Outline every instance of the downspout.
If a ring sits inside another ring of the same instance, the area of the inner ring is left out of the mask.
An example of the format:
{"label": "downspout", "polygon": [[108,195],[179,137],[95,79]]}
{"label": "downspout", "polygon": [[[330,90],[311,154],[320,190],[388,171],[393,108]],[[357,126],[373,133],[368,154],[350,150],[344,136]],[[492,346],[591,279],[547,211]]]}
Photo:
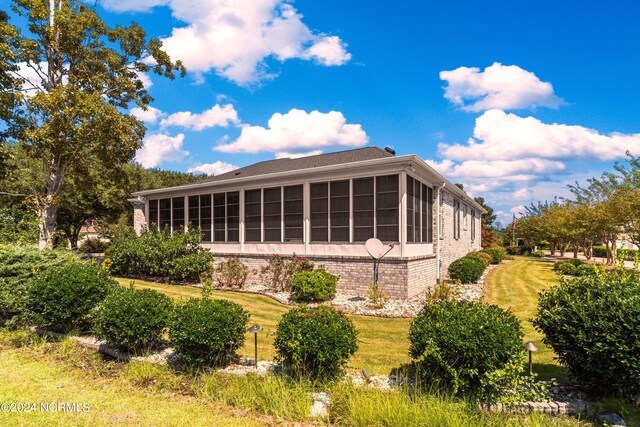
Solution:
{"label": "downspout", "polygon": [[447,184],[443,182],[441,185],[437,185],[437,222],[436,226],[437,234],[436,243],[437,241],[436,250],[436,278],[438,282],[441,278],[441,217],[442,213],[441,204],[441,191]]}

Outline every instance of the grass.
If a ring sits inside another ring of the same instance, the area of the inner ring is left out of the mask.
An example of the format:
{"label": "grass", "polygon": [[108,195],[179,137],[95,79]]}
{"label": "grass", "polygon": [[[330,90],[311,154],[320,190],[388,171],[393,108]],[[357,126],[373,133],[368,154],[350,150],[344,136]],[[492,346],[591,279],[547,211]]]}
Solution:
{"label": "grass", "polygon": [[333,402],[329,409],[332,425],[360,427],[369,426],[390,426],[495,427],[510,426],[555,427],[584,427],[592,425],[571,417],[552,417],[540,414],[519,415],[480,412],[474,404],[437,394],[412,394],[404,390],[385,391],[359,388],[348,382],[314,383],[303,381],[297,382],[281,375],[255,376],[238,376],[204,372],[198,375],[184,375],[173,372],[165,366],[136,363],[126,363],[104,360],[96,353],[80,347],[73,341],[47,342],[28,332],[9,332],[0,330],[0,371],[4,375],[0,387],[0,402],[69,402],[88,403],[90,411],[86,413],[43,412],[2,414],[3,425],[51,426],[64,425],[94,426],[111,425],[216,425],[235,426],[306,425],[311,391],[327,391]]}
{"label": "grass", "polygon": [[[18,348],[0,345],[0,370],[2,377],[0,384],[0,402],[10,402],[35,404],[35,411],[25,412],[1,412],[2,425],[44,426],[48,427],[72,425],[77,426],[182,426],[186,425],[199,426],[219,425],[232,426],[259,426],[280,424],[277,419],[232,408],[216,402],[206,401],[168,391],[159,392],[149,388],[136,387],[112,372],[119,367],[125,369],[121,364],[101,361],[97,355],[84,351],[68,340],[56,345],[21,342],[22,347]],[[50,403],[55,407],[59,403],[78,403],[79,412],[45,411]],[[21,337],[9,337],[8,343],[17,344]],[[83,413],[83,407],[89,410]]]}
{"label": "grass", "polygon": [[552,350],[542,342],[543,335],[535,330],[530,320],[535,314],[540,291],[558,283],[557,275],[552,271],[552,262],[536,258],[516,257],[513,261],[504,264],[490,272],[486,280],[485,293],[485,301],[489,302],[510,310],[520,319],[525,335],[525,341],[533,341],[541,350],[533,354],[533,369],[541,379],[567,379],[567,370],[559,365]]}
{"label": "grass", "polygon": [[[365,369],[372,374],[388,374],[394,369],[410,361],[408,354],[408,330],[411,319],[378,318],[378,317],[354,315],[350,317],[359,332],[359,349],[355,356],[349,361],[348,369],[360,370]],[[275,356],[275,350],[273,346],[273,334],[282,315],[292,308],[267,297],[259,295],[232,291],[213,291],[211,297],[233,301],[243,306],[251,314],[250,323],[261,325],[264,329],[258,336],[258,355],[260,360],[272,360]],[[116,278],[122,286],[129,286],[132,281],[135,287],[154,289],[164,293],[179,301],[201,297],[201,290],[195,287],[172,285],[133,279]],[[254,352],[254,335],[247,333],[244,347],[240,350],[239,354],[253,358]]]}

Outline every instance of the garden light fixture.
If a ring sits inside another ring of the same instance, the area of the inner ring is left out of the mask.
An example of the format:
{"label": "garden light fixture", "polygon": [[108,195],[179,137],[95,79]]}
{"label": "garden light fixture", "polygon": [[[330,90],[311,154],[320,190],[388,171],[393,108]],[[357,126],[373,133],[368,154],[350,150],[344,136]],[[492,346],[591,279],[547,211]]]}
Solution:
{"label": "garden light fixture", "polygon": [[532,352],[536,352],[540,350],[540,348],[536,346],[533,342],[530,341],[525,344],[525,348],[529,353],[529,374],[532,375]]}
{"label": "garden light fixture", "polygon": [[254,335],[254,341],[255,359],[255,363],[257,369],[258,363],[258,338],[257,338],[259,331],[260,333],[263,329],[262,327],[254,324],[254,325],[249,328],[248,328],[247,332],[255,334]]}

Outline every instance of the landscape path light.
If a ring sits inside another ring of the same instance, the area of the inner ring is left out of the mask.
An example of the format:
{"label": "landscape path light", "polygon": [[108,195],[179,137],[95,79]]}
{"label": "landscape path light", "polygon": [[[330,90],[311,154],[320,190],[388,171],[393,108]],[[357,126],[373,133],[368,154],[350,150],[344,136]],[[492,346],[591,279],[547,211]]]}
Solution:
{"label": "landscape path light", "polygon": [[254,324],[254,325],[249,328],[248,328],[247,332],[255,334],[254,335],[254,337],[255,363],[257,369],[258,363],[258,333],[262,331],[263,329],[262,327]]}
{"label": "landscape path light", "polygon": [[536,346],[533,342],[530,341],[525,344],[525,348],[529,353],[529,374],[532,375],[532,353],[540,350],[540,348]]}

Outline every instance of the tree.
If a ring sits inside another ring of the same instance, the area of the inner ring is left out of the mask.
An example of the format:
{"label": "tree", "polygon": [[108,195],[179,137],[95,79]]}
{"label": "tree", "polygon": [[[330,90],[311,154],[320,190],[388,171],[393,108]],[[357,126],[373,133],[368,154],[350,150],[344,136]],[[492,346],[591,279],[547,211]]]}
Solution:
{"label": "tree", "polygon": [[485,203],[485,199],[482,197],[477,197],[473,199],[484,208],[485,212],[481,216],[481,240],[483,247],[491,247],[497,243],[497,239],[495,231],[493,228],[493,224],[497,217],[494,213],[494,210]]}
{"label": "tree", "polygon": [[[140,121],[125,112],[133,102],[144,109],[152,100],[141,80],[141,74],[149,71],[173,79],[176,72],[183,76],[187,73],[180,61],[173,62],[161,48],[161,42],[155,39],[147,40],[144,30],[136,24],[111,27],[105,24],[93,9],[78,0],[13,0],[14,13],[27,21],[29,30],[23,35],[15,25],[2,30],[8,36],[6,62],[2,73],[13,72],[19,76],[23,88],[6,99],[2,98],[0,111],[7,110],[1,120],[8,124],[20,123],[10,128],[12,141],[24,152],[27,158],[36,160],[39,166],[33,172],[30,189],[32,203],[37,213],[40,226],[40,247],[50,245],[66,180],[88,165],[100,162],[108,169],[122,165],[131,159],[140,145],[146,129]],[[29,74],[38,76],[29,79]]]}

